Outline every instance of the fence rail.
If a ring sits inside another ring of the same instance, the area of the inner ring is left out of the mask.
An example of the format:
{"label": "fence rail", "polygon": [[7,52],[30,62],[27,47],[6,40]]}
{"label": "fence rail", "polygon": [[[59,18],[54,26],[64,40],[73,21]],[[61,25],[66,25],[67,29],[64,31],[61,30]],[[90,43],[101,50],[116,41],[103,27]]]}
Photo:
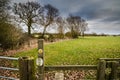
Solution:
{"label": "fence rail", "polygon": [[4,67],[0,67],[0,69],[9,70],[15,71],[19,71],[19,69],[18,68],[14,68]]}
{"label": "fence rail", "polygon": [[4,59],[11,60],[18,60],[19,58],[8,57],[0,56],[0,59]]}
{"label": "fence rail", "polygon": [[49,71],[62,70],[84,70],[82,69],[87,70],[97,70],[97,65],[65,65],[61,66],[62,65],[58,66],[45,66],[45,71]]}
{"label": "fence rail", "polygon": [[3,78],[9,80],[20,80],[15,78],[10,77],[0,76],[0,78]]}
{"label": "fence rail", "polygon": [[[9,60],[18,61],[19,58],[15,58],[11,57],[0,56],[0,60],[1,59]],[[17,68],[3,67],[0,67],[0,69],[5,70],[15,71],[19,71],[19,69]],[[12,77],[0,76],[0,78],[6,79],[9,80],[20,80]]]}
{"label": "fence rail", "polygon": [[99,58],[99,60],[111,61],[120,61],[120,58]]}

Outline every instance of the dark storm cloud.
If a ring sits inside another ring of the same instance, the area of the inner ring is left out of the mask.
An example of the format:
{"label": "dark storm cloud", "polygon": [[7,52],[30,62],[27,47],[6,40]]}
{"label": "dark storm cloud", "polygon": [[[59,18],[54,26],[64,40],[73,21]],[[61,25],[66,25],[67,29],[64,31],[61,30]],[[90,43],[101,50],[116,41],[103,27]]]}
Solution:
{"label": "dark storm cloud", "polygon": [[89,24],[88,26],[90,27],[90,31],[97,32],[104,32],[113,33],[117,32],[115,33],[120,33],[120,0],[43,0],[41,1],[45,4],[48,4],[49,3],[53,5],[59,9],[61,13],[61,15],[66,16],[69,14],[78,15],[86,19],[86,21],[87,19]]}
{"label": "dark storm cloud", "polygon": [[109,21],[120,20],[120,8],[119,10],[120,5],[120,1],[118,0],[114,1],[116,0],[113,1],[107,0],[102,1],[104,0],[102,0],[98,2],[92,2],[85,6],[77,12],[75,14],[82,16],[88,17],[86,18],[91,20],[94,19],[103,19],[103,21]]}
{"label": "dark storm cloud", "polygon": [[[120,0],[40,0],[45,4],[49,3],[51,4],[58,8],[60,11],[61,13],[66,15],[70,13],[73,14],[79,15],[87,18],[90,19],[103,18],[104,21],[107,20],[111,19],[109,20],[112,21],[112,19],[115,20],[119,20],[120,18],[120,8],[119,10],[120,4]],[[104,19],[105,18],[107,19]]]}

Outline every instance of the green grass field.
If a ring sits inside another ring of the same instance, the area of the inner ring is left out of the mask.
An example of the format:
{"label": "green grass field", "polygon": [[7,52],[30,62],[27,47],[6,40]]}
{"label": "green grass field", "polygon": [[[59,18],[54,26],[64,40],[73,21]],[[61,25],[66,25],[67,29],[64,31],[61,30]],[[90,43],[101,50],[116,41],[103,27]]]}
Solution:
{"label": "green grass field", "polygon": [[[89,64],[93,65],[91,64],[96,64],[98,60],[98,58],[120,58],[120,37],[84,37],[86,38],[81,38],[72,40],[68,40],[60,42],[58,42],[50,44],[46,44],[45,47],[45,64],[48,65],[80,65]],[[22,52],[23,53],[18,53],[15,55],[16,57],[25,56],[32,56],[36,58],[37,56],[37,49],[31,49],[33,50]]]}

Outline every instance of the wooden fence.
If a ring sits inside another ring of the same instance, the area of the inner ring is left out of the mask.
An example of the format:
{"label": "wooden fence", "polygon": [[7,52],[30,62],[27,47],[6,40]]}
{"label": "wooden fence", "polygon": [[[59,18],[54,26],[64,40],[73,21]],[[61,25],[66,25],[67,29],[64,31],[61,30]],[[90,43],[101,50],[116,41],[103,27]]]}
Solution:
{"label": "wooden fence", "polygon": [[[93,80],[119,80],[120,78],[120,59],[118,58],[113,58],[115,59],[109,58],[101,58],[100,60],[99,58],[99,62],[98,65],[71,65],[55,66],[44,66],[44,70],[42,71],[46,72],[49,71],[59,71],[64,70],[62,71],[69,70],[78,70],[76,71],[83,70],[95,70],[97,71],[96,78],[97,79],[90,79]],[[19,79],[13,78],[12,77],[0,76],[0,78],[4,78],[10,80],[20,80],[18,79],[22,80],[36,80],[35,75],[35,73],[36,69],[35,71],[34,59],[32,58],[27,57],[17,58],[6,57],[0,56],[0,59],[18,60],[19,62],[19,68],[14,68],[4,67],[0,67],[0,69],[10,70],[14,70],[19,71],[20,75],[20,78]],[[39,73],[43,75],[42,76],[42,78],[40,78],[41,76],[39,76],[38,80],[44,80],[44,76],[45,78],[44,73]],[[56,79],[57,80],[62,80],[57,78],[61,78],[62,77],[58,77],[63,74],[61,74],[58,72],[60,74],[57,76],[55,75],[54,75]],[[65,78],[61,79],[64,80],[64,79]]]}
{"label": "wooden fence", "polygon": [[[62,71],[69,70],[78,70],[76,71],[83,70],[96,70],[97,71],[96,78],[88,78],[88,80],[120,80],[120,59],[114,58],[115,59],[109,58],[110,59],[106,58],[101,58],[103,59],[99,59],[99,61],[98,65],[70,65],[56,66],[45,66],[44,68],[44,72],[51,71],[57,71],[64,70]],[[39,80],[43,80],[45,78],[41,79],[39,77]],[[61,80],[61,79],[55,79],[57,80]],[[65,80],[63,78],[62,80]]]}
{"label": "wooden fence", "polygon": [[[20,76],[18,80],[20,79],[21,80],[62,80],[66,79],[64,77],[64,73],[63,71],[70,70],[70,71],[73,70],[78,70],[76,71],[85,70],[94,70],[93,73],[94,71],[97,73],[93,74],[96,76],[92,78],[87,77],[89,78],[83,79],[84,80],[88,80],[86,79],[95,80],[120,80],[120,58],[100,58],[98,64],[96,65],[63,65],[57,66],[59,65],[53,66],[45,66],[44,63],[44,47],[43,40],[39,40],[38,43],[38,58],[36,62],[37,66],[37,68],[35,67],[34,58],[28,57],[15,58],[7,57],[0,56],[0,59],[6,59],[13,60],[17,60],[19,64],[19,68],[14,68],[4,67],[0,67],[0,69],[15,70],[19,71]],[[49,79],[45,78],[45,73],[49,71],[61,71],[63,72],[55,72],[54,77],[54,79]],[[16,80],[17,79],[9,77],[1,76],[0,77],[0,78],[4,78],[12,80]]]}

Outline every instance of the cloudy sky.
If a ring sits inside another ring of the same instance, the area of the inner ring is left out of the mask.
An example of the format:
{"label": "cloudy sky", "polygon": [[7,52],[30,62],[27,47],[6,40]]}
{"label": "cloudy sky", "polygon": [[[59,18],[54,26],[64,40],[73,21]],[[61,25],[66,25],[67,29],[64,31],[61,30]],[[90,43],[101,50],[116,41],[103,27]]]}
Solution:
{"label": "cloudy sky", "polygon": [[55,7],[59,9],[60,13],[60,15],[64,17],[68,16],[68,14],[71,14],[80,16],[86,20],[87,20],[89,29],[90,30],[86,32],[90,32],[102,33],[113,34],[120,34],[120,0],[15,0],[13,1],[18,2],[22,1],[20,2],[31,1],[37,1],[41,3],[42,4],[51,4]]}

